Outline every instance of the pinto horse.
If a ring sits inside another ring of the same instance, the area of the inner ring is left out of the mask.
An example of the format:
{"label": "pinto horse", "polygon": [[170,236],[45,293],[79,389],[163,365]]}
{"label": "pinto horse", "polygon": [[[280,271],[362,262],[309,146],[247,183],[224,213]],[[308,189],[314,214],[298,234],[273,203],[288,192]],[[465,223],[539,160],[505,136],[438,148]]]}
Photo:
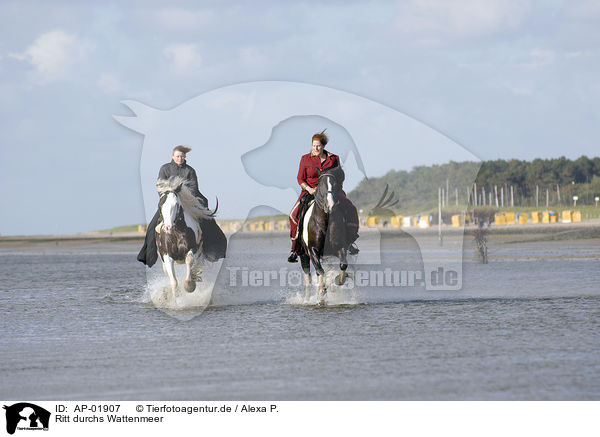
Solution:
{"label": "pinto horse", "polygon": [[163,264],[163,269],[169,278],[173,296],[176,297],[177,280],[174,267],[175,263],[185,263],[187,267],[184,288],[188,292],[194,292],[196,285],[196,281],[202,281],[201,275],[202,270],[198,264],[198,259],[202,252],[202,235],[199,220],[213,217],[218,207],[212,212],[207,209],[195,198],[183,179],[178,177],[166,180],[162,179],[157,181],[157,189],[160,196],[159,206],[160,218],[156,231],[157,235],[156,241],[158,252]]}
{"label": "pinto horse", "polygon": [[314,196],[314,202],[309,206],[303,219],[301,236],[302,252],[300,256],[302,268],[305,274],[306,294],[306,299],[310,298],[310,262],[314,265],[318,278],[318,290],[321,305],[325,303],[325,295],[327,287],[321,260],[324,255],[336,255],[340,261],[340,273],[336,279],[337,285],[343,285],[346,277],[348,244],[347,240],[345,215],[339,199],[345,174],[339,165],[321,172]]}

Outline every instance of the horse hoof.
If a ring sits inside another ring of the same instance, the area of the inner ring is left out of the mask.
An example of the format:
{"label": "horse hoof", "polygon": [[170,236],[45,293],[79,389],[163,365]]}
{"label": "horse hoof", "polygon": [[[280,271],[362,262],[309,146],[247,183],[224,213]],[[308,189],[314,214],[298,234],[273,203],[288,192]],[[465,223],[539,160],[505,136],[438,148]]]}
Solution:
{"label": "horse hoof", "polygon": [[340,286],[345,284],[346,280],[346,275],[342,276],[342,274],[341,274],[336,277],[336,284]]}
{"label": "horse hoof", "polygon": [[184,288],[186,292],[191,293],[195,290],[196,286],[196,283],[192,281],[186,281],[184,284]]}

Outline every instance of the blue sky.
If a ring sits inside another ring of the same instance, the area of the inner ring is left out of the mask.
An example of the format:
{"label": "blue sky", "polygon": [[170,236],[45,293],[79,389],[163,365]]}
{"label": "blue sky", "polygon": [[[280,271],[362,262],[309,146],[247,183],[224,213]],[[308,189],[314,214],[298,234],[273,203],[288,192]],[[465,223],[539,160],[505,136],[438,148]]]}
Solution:
{"label": "blue sky", "polygon": [[[600,61],[600,3],[596,1],[414,0],[393,2],[176,2],[139,1],[119,2],[4,1],[0,5],[0,191],[4,204],[0,210],[0,235],[74,233],[145,221],[139,167],[144,137],[118,124],[112,115],[132,115],[120,101],[135,100],[166,111],[207,91],[247,81],[282,80],[327,86],[369,99],[413,117],[456,141],[480,159],[596,156],[600,130]],[[190,163],[199,169],[208,156],[190,156]],[[221,145],[215,144],[213,154],[218,155]],[[172,145],[167,145],[165,163]]]}

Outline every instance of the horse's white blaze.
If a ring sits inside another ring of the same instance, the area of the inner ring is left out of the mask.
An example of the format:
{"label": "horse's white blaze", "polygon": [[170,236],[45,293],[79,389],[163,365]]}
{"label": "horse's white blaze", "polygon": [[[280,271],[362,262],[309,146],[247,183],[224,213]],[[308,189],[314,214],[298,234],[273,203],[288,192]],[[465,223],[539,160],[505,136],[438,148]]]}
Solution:
{"label": "horse's white blaze", "polygon": [[332,192],[332,188],[330,178],[329,176],[327,179],[328,194],[327,192],[327,203],[329,210],[330,213],[334,205],[334,202]]}
{"label": "horse's white blaze", "polygon": [[165,230],[169,231],[174,224],[174,219],[175,221],[178,206],[182,206],[178,198],[174,193],[168,193],[166,199],[161,208],[162,217]]}
{"label": "horse's white blaze", "polygon": [[307,247],[308,245],[308,227],[310,219],[311,216],[313,211],[314,204],[315,203],[311,204],[306,213],[304,217],[302,234],[302,238]]}

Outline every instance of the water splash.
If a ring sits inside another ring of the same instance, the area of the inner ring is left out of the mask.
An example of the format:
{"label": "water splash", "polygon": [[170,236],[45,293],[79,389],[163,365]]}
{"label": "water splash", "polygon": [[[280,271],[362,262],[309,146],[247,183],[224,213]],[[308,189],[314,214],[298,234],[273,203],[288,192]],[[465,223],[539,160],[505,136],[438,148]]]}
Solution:
{"label": "water splash", "polygon": [[190,293],[186,292],[183,288],[183,279],[185,275],[185,265],[176,265],[175,270],[178,280],[178,284],[174,297],[172,292],[169,280],[159,263],[157,268],[154,268],[147,271],[147,283],[141,300],[146,303],[150,303],[157,308],[176,318],[184,320],[188,320],[200,314],[211,302],[215,281],[220,269],[221,262],[215,263],[206,263],[203,267],[202,281],[196,282],[196,287],[194,291]]}
{"label": "water splash", "polygon": [[[344,285],[337,285],[335,281],[340,269],[327,269],[326,266],[325,279],[327,286],[327,292],[325,298],[326,306],[351,305],[357,305],[366,303],[366,301],[359,291],[354,286],[354,276],[351,271]],[[311,292],[309,298],[306,299],[304,291],[298,291],[284,300],[284,304],[295,305],[306,305],[311,306],[320,304],[321,300],[318,294],[318,279],[316,273],[313,273],[311,277]]]}
{"label": "water splash", "polygon": [[175,296],[173,296],[170,284],[168,278],[156,278],[156,280],[148,283],[145,292],[145,297],[147,302],[151,303],[158,308],[173,310],[183,310],[197,308],[205,308],[209,305],[212,293],[212,286],[201,282],[197,283],[194,292],[190,293],[183,290],[181,282],[177,287]]}

